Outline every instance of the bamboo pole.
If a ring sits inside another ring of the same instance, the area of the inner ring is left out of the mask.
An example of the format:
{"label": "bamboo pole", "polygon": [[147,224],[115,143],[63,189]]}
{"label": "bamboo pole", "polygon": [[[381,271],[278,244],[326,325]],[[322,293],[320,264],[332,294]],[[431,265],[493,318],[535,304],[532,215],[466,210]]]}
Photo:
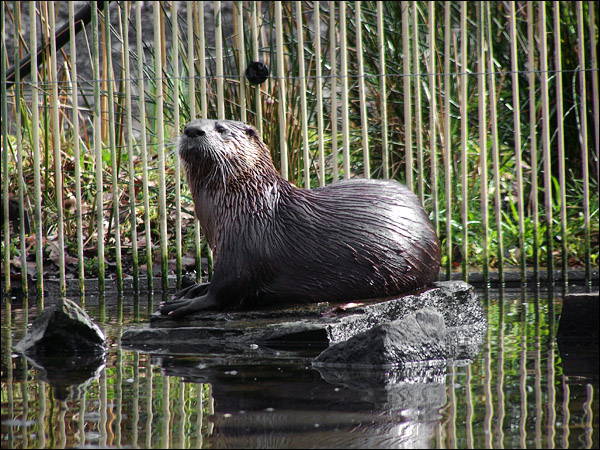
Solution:
{"label": "bamboo pole", "polygon": [[133,288],[136,293],[139,291],[139,269],[137,235],[137,211],[136,206],[134,152],[132,120],[131,81],[130,59],[129,52],[129,15],[131,6],[131,2],[126,2],[121,15],[122,41],[125,99],[126,127],[126,140],[128,159],[129,181],[128,187],[129,191],[130,223],[130,234],[132,246],[132,264]]}
{"label": "bamboo pole", "polygon": [[591,263],[590,234],[589,173],[588,150],[587,117],[586,83],[585,76],[585,47],[583,11],[581,2],[576,2],[577,24],[578,48],[580,107],[581,145],[583,192],[584,240],[585,238],[585,265],[586,283],[588,287],[591,282]]}
{"label": "bamboo pole", "polygon": [[[413,12],[412,16],[413,26],[413,63],[415,94],[415,105],[421,105],[421,74],[418,42],[419,44],[418,19],[418,5],[416,1],[412,1],[412,6]],[[416,139],[418,166],[418,195],[422,205],[424,202],[424,156],[423,133],[420,131],[416,133]],[[416,108],[415,126],[417,130],[423,130],[421,107]]]}
{"label": "bamboo pole", "polygon": [[553,281],[553,238],[552,227],[553,223],[552,204],[552,195],[550,133],[549,92],[548,79],[548,60],[546,26],[546,4],[543,2],[539,4],[539,36],[540,60],[540,85],[541,89],[542,137],[543,162],[544,196],[545,201],[546,237],[547,267],[548,281]]}
{"label": "bamboo pole", "polygon": [[140,135],[140,151],[142,158],[142,177],[143,183],[142,190],[143,194],[146,250],[147,285],[149,296],[149,304],[152,300],[153,286],[153,251],[151,229],[148,176],[148,155],[147,140],[146,119],[144,69],[144,52],[142,42],[142,34],[141,11],[143,2],[137,0],[136,5],[136,36],[137,40],[136,45],[138,57],[138,73],[139,83],[138,87],[139,93],[138,107],[140,116],[139,118],[142,129]]}
{"label": "bamboo pole", "polygon": [[524,207],[524,198],[522,160],[521,123],[520,112],[519,73],[517,46],[515,6],[514,2],[509,2],[510,42],[512,90],[513,98],[513,113],[515,140],[515,165],[517,181],[517,207],[519,218],[519,254],[521,283],[526,283],[526,264],[525,231],[524,220],[525,216]]}
{"label": "bamboo pole", "polygon": [[369,142],[366,96],[364,78],[363,45],[362,44],[362,25],[361,2],[356,0],[355,5],[356,42],[356,48],[358,63],[358,74],[359,96],[360,106],[361,128],[363,155],[364,178],[370,178],[371,176]]}
{"label": "bamboo pole", "polygon": [[490,117],[491,132],[492,156],[494,184],[494,198],[497,241],[498,248],[497,252],[499,281],[502,286],[504,282],[504,261],[503,238],[502,228],[500,180],[500,164],[499,155],[498,132],[497,103],[494,61],[493,52],[493,39],[492,41],[490,3],[486,2],[487,43],[488,49],[487,59],[489,75]]}
{"label": "bamboo pole", "polygon": [[431,0],[428,4],[429,8],[428,12],[429,22],[429,74],[430,118],[429,130],[430,138],[430,144],[432,199],[433,221],[436,232],[439,237],[439,216],[438,193],[438,179],[437,156],[437,133],[438,125],[437,121],[436,80],[436,60],[435,35],[436,28],[435,17],[435,2]]}
{"label": "bamboo pole", "polygon": [[[388,128],[387,105],[387,82],[386,77],[385,38],[383,22],[383,2],[377,2],[377,23],[378,45],[379,62],[381,68],[379,77],[381,96],[381,113],[382,127],[381,131],[382,135],[382,146],[381,150],[382,156],[383,178],[387,179],[390,175],[389,159]],[[418,90],[418,85],[415,85],[415,90]]]}
{"label": "bamboo pole", "polygon": [[[257,11],[257,2],[253,1],[250,6],[251,8],[251,23],[252,37],[253,57],[254,61],[260,61],[259,44],[258,22]],[[263,137],[263,125],[262,123],[263,119],[262,106],[261,85],[259,84],[255,86],[256,94],[255,109],[256,107],[256,119],[255,123],[258,133],[261,138]]]}
{"label": "bamboo pole", "polygon": [[[203,115],[207,108],[206,101],[205,56],[204,33],[204,2],[187,2],[188,24],[188,42],[189,80],[189,92],[190,120],[195,119],[197,114],[196,109],[196,102],[195,85],[196,78],[195,69],[194,44],[196,41],[194,38],[194,23],[193,16],[195,11],[198,16],[198,23],[199,27],[198,36],[200,73],[201,98]],[[196,275],[196,282],[202,283],[201,252],[201,236],[199,219],[194,220],[195,261]],[[201,11],[198,13],[198,6]]]}
{"label": "bamboo pole", "polygon": [[334,182],[339,180],[338,145],[337,91],[337,74],[336,31],[338,24],[335,19],[335,12],[336,2],[330,0],[329,5],[329,12],[330,20],[329,24],[330,38],[330,58],[331,66],[330,81],[331,79],[330,95],[331,107],[330,105],[331,123],[332,147],[332,176]]}
{"label": "bamboo pole", "polygon": [[[16,112],[15,116],[17,153],[17,173],[19,212],[19,228],[21,275],[21,290],[25,303],[27,303],[28,284],[27,279],[27,255],[25,229],[23,161],[22,117],[21,116],[22,107],[21,102],[21,82],[15,83],[15,108]],[[21,18],[20,3],[15,1],[13,12],[15,19],[15,37],[21,32]],[[19,65],[20,53],[20,41],[18,46],[15,38],[15,79],[20,80]],[[8,214],[5,216],[8,221]],[[8,145],[8,141],[3,141]]]}
{"label": "bamboo pole", "polygon": [[560,23],[560,4],[557,0],[553,2],[554,36],[555,69],[556,71],[555,79],[556,85],[556,104],[558,160],[559,182],[561,237],[561,277],[564,285],[566,285],[568,278],[568,261],[567,228],[566,193],[566,178],[565,159],[564,136],[564,125],[562,69],[561,42]]}
{"label": "bamboo pole", "polygon": [[198,56],[199,64],[200,92],[200,96],[201,118],[208,118],[207,87],[208,81],[206,73],[206,52],[204,18],[204,10],[205,2],[198,2],[199,9],[198,12],[198,40],[199,52]]}
{"label": "bamboo pole", "polygon": [[487,113],[486,100],[485,65],[485,51],[486,47],[485,36],[485,14],[484,12],[485,2],[478,2],[478,15],[477,19],[478,25],[478,73],[477,77],[478,83],[478,104],[479,122],[478,126],[480,151],[480,178],[482,225],[483,229],[482,244],[482,269],[486,283],[489,279],[489,240],[488,217],[488,191],[487,154],[487,132],[486,117]]}
{"label": "bamboo pole", "polygon": [[[4,241],[4,292],[7,298],[10,298],[11,285],[10,272],[11,274],[10,239],[9,216],[9,170],[8,157],[9,153],[8,144],[8,112],[6,82],[1,83],[1,106],[2,110],[1,114],[2,118],[1,124],[2,130],[2,139],[5,144],[2,148],[2,204],[4,220],[2,224]],[[7,52],[6,48],[5,31],[5,22],[4,3],[1,7],[2,56],[0,59],[0,75],[2,80],[6,80],[6,60],[4,56]],[[38,124],[34,122],[34,127]],[[34,18],[35,14],[30,17]]]}
{"label": "bamboo pole", "polygon": [[[168,290],[168,248],[167,227],[165,163],[164,138],[164,103],[162,62],[161,45],[161,35],[160,30],[155,30],[154,36],[155,54],[156,100],[157,149],[159,182],[159,215],[160,231],[161,265],[162,293],[164,298]],[[153,15],[155,24],[160,24],[160,2],[156,1],[153,4]]]}
{"label": "bamboo pole", "polygon": [[444,150],[443,160],[444,166],[445,194],[446,224],[446,279],[451,280],[453,246],[452,235],[452,188],[451,179],[452,175],[451,168],[451,152],[452,146],[450,132],[451,121],[450,106],[450,96],[451,88],[450,83],[451,79],[450,74],[450,52],[451,30],[451,13],[452,3],[446,1],[444,11],[444,113],[444,142],[443,146]]}
{"label": "bamboo pole", "polygon": [[81,171],[79,121],[78,92],[76,37],[75,23],[74,19],[75,11],[73,2],[69,2],[70,45],[72,66],[71,73],[72,110],[73,134],[74,171],[75,179],[76,211],[77,243],[79,289],[82,307],[84,305],[85,283],[85,274],[83,248],[82,202],[81,193]]}
{"label": "bamboo pole", "polygon": [[57,209],[57,243],[59,251],[59,272],[60,294],[62,298],[66,295],[65,260],[64,223],[62,165],[60,140],[61,134],[59,122],[59,102],[58,95],[57,56],[56,41],[55,36],[56,32],[55,21],[54,2],[49,2],[49,15],[51,55],[50,65],[51,73],[51,77],[50,81],[52,85],[51,108],[55,177],[55,182]]}
{"label": "bamboo pole", "polygon": [[92,42],[94,93],[93,125],[94,131],[95,172],[96,184],[96,207],[97,213],[96,217],[97,227],[97,247],[98,269],[98,290],[102,296],[105,290],[105,272],[104,249],[104,231],[103,190],[103,160],[101,112],[101,97],[100,90],[101,86],[100,73],[99,44],[98,27],[98,15],[97,8],[92,8],[92,14],[91,18],[92,26]]}
{"label": "bamboo pole", "polygon": [[[406,184],[409,189],[413,190],[413,152],[412,148],[413,144],[412,131],[411,86],[411,73],[410,54],[409,5],[407,1],[401,2],[402,18],[403,76],[403,93],[404,115],[404,124],[405,134],[404,138],[405,156],[405,170]],[[415,104],[415,108],[420,108],[420,105]],[[417,128],[416,133],[421,132]]]}
{"label": "bamboo pole", "polygon": [[283,37],[282,30],[283,26],[282,19],[282,6],[280,2],[276,2],[275,7],[276,48],[277,58],[277,75],[279,86],[279,96],[278,100],[279,106],[278,113],[279,121],[280,143],[280,168],[282,177],[287,180],[288,176],[287,134],[286,105],[286,82],[284,66],[283,41]]}
{"label": "bamboo pole", "polygon": [[[178,3],[174,0],[171,5],[172,46],[173,88],[173,125],[174,135],[178,135],[180,131],[180,113],[179,100],[180,92],[179,47]],[[176,218],[175,233],[176,280],[176,286],[178,290],[182,289],[182,235],[181,212],[181,159],[178,151],[176,149],[175,154],[175,214]]]}
{"label": "bamboo pole", "polygon": [[308,124],[307,109],[306,86],[306,77],[304,55],[304,43],[303,26],[301,1],[295,1],[296,11],[297,32],[298,46],[299,80],[301,84],[300,92],[301,102],[301,120],[303,147],[304,173],[304,187],[309,190],[310,186],[310,155],[308,139]]}
{"label": "bamboo pole", "polygon": [[324,144],[323,136],[324,132],[323,103],[323,89],[322,68],[320,15],[320,2],[314,3],[314,40],[315,62],[316,75],[315,86],[317,98],[317,121],[318,143],[318,157],[319,173],[318,171],[319,186],[322,187],[325,185],[325,167]]}
{"label": "bamboo pole", "polygon": [[[32,143],[34,159],[33,167],[34,171],[34,198],[35,222],[36,244],[36,273],[37,307],[38,311],[42,311],[44,307],[44,287],[43,276],[44,272],[43,261],[43,235],[42,212],[41,181],[41,165],[40,144],[39,125],[40,121],[39,112],[39,101],[38,92],[39,88],[37,64],[37,57],[34,52],[30,52],[31,56],[32,116]],[[30,28],[30,49],[37,49],[37,37],[36,2],[29,2]],[[6,99],[5,94],[1,98]],[[2,165],[7,169],[8,165]]]}
{"label": "bamboo pole", "polygon": [[468,282],[468,255],[469,257],[468,232],[469,213],[468,206],[468,145],[468,59],[467,14],[468,3],[465,0],[461,2],[460,29],[461,29],[460,46],[461,75],[459,79],[460,87],[460,106],[461,128],[461,185],[462,207],[463,244],[462,249],[462,276],[464,281]]}
{"label": "bamboo pole", "polygon": [[339,5],[340,9],[339,17],[340,29],[340,49],[341,59],[340,74],[342,82],[341,94],[342,96],[341,102],[342,114],[342,130],[343,152],[343,170],[344,168],[343,179],[350,179],[350,151],[349,147],[350,143],[349,134],[349,110],[350,106],[348,96],[348,86],[349,80],[347,58],[348,54],[346,28],[346,3],[342,1]]}
{"label": "bamboo pole", "polygon": [[240,113],[240,120],[245,123],[247,122],[246,91],[245,79],[242,74],[246,67],[245,56],[244,32],[243,19],[243,2],[239,1],[234,2],[236,7],[237,21],[237,30],[236,28],[238,51],[238,62],[240,76],[239,81],[239,91]]}
{"label": "bamboo pole", "polygon": [[110,152],[111,156],[112,194],[113,218],[114,224],[115,256],[117,289],[119,293],[123,293],[123,280],[121,251],[120,214],[119,202],[120,200],[120,190],[118,185],[119,173],[120,169],[117,159],[117,155],[115,131],[114,96],[114,74],[112,60],[112,52],[109,2],[105,1],[104,11],[105,17],[105,27],[106,29],[105,38],[107,65],[107,72],[106,80],[108,87],[108,114],[109,124],[108,128]]}
{"label": "bamboo pole", "polygon": [[216,62],[217,101],[217,116],[219,120],[225,119],[225,113],[224,84],[223,53],[222,20],[221,1],[214,1],[214,18],[215,46],[216,54],[215,58]]}
{"label": "bamboo pole", "polygon": [[529,102],[530,159],[531,175],[530,203],[533,226],[533,270],[535,282],[539,281],[539,237],[539,219],[538,202],[537,198],[538,194],[537,163],[538,159],[537,152],[537,111],[535,91],[535,50],[536,46],[534,34],[534,29],[535,23],[533,2],[527,2],[527,9],[528,45],[528,68],[529,74],[528,78]]}

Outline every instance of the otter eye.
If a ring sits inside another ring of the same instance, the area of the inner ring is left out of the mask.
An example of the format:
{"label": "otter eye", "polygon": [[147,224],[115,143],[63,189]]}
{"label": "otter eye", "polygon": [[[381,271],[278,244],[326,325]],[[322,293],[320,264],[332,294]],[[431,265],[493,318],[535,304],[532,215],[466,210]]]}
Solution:
{"label": "otter eye", "polygon": [[215,129],[218,133],[222,134],[226,132],[227,130],[227,128],[219,124],[218,123],[215,127]]}
{"label": "otter eye", "polygon": [[247,136],[252,137],[256,136],[256,133],[254,129],[250,127],[249,127],[247,128],[246,128],[245,132]]}

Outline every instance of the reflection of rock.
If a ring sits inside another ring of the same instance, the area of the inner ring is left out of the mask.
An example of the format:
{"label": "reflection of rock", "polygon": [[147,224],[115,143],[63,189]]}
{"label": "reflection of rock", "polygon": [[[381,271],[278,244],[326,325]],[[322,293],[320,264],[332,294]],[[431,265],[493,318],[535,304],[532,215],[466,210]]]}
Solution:
{"label": "reflection of rock", "polygon": [[203,357],[156,356],[151,363],[161,365],[164,375],[180,377],[186,382],[211,383],[215,414],[206,418],[215,425],[215,433],[205,439],[205,444],[214,448],[391,448],[404,447],[429,448],[435,444],[435,432],[441,420],[440,410],[446,403],[445,364],[420,372],[420,381],[404,382],[406,372],[399,379],[394,371],[345,371],[346,378],[339,377],[340,372],[331,372],[321,367],[318,371],[310,367],[310,358],[304,358],[304,362],[282,364],[255,361],[238,364],[232,359],[229,363],[205,364],[209,361]]}
{"label": "reflection of rock", "polygon": [[401,319],[382,324],[355,335],[349,339],[332,345],[320,354],[315,360],[316,366],[332,366],[395,367],[404,368],[412,362],[434,360],[445,360],[448,356],[445,345],[446,329],[442,315],[434,310],[426,308],[408,315]]}
{"label": "reflection of rock", "polygon": [[578,338],[594,342],[598,345],[599,333],[599,324],[598,320],[599,312],[599,292],[592,293],[579,293],[564,295],[563,304],[557,332],[558,338]]}
{"label": "reflection of rock", "polygon": [[28,333],[14,348],[18,352],[23,353],[40,373],[40,378],[54,387],[54,394],[57,399],[66,399],[68,395],[68,389],[72,387],[80,388],[87,384],[91,379],[97,378],[105,363],[105,338],[103,332],[79,306],[70,300],[65,299],[47,308],[37,317]]}
{"label": "reflection of rock", "polygon": [[81,390],[86,388],[92,380],[97,379],[105,366],[106,358],[104,353],[91,353],[87,355],[82,354],[56,357],[37,355],[33,356],[25,355],[27,359],[39,373],[39,378],[46,382],[54,388],[53,393],[55,398],[59,400],[65,400],[68,398],[77,398]]}
{"label": "reflection of rock", "polygon": [[599,328],[598,317],[599,311],[598,292],[592,293],[565,294],[557,332],[557,341],[562,363],[563,373],[570,378],[570,383],[580,382],[585,383],[598,378],[599,348]]}
{"label": "reflection of rock", "polygon": [[92,353],[103,353],[105,349],[105,337],[102,331],[92,320],[83,309],[73,302],[67,299],[63,299],[58,303],[47,308],[39,315],[25,337],[15,346],[15,350],[30,356],[85,355]]}

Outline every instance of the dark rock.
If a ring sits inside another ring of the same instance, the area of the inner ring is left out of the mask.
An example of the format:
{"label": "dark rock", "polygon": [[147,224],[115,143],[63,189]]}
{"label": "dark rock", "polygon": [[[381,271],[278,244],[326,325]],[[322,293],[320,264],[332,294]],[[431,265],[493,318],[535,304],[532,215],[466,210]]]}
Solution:
{"label": "dark rock", "polygon": [[445,361],[448,355],[445,344],[446,329],[442,315],[438,312],[430,308],[424,308],[408,315],[401,319],[379,325],[360,333],[345,341],[339,342],[331,346],[320,354],[315,360],[316,366],[399,367],[403,368],[408,364],[415,362],[437,360]]}
{"label": "dark rock", "polygon": [[27,335],[15,346],[15,350],[28,355],[45,356],[68,355],[77,355],[95,353],[103,353],[105,349],[105,337],[102,331],[91,319],[84,310],[70,300],[64,299],[58,303],[47,308],[37,317]]}

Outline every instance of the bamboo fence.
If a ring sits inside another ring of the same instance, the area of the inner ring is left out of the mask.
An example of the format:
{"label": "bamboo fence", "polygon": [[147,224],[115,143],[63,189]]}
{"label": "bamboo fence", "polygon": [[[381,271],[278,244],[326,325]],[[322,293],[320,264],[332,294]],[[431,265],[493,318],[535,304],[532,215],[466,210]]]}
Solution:
{"label": "bamboo fence", "polygon": [[[598,265],[599,106],[596,2],[402,2],[92,2],[75,12],[74,3],[34,2],[4,2],[2,8],[2,198],[3,292],[8,293],[16,282],[24,294],[35,284],[39,305],[43,305],[44,279],[58,278],[63,296],[69,279],[76,278],[82,295],[91,272],[101,294],[106,288],[107,264],[119,292],[130,279],[134,289],[153,289],[152,278],[160,273],[162,290],[167,291],[170,272],[180,285],[184,271],[195,269],[198,282],[210,271],[211,255],[192,216],[190,195],[181,176],[175,142],[183,124],[195,117],[241,120],[255,125],[270,149],[282,176],[309,190],[352,176],[398,179],[416,192],[427,208],[444,246],[442,279],[458,275],[468,281],[471,270],[482,270],[487,280],[493,271],[503,283],[507,271],[517,271],[520,282],[528,281],[528,271],[566,282],[575,252],[589,283]],[[267,65],[271,76],[262,84],[249,83],[245,69],[254,60]]]}

